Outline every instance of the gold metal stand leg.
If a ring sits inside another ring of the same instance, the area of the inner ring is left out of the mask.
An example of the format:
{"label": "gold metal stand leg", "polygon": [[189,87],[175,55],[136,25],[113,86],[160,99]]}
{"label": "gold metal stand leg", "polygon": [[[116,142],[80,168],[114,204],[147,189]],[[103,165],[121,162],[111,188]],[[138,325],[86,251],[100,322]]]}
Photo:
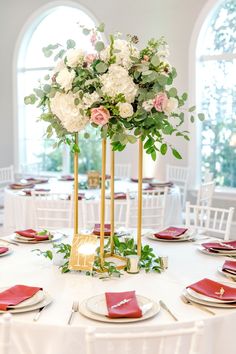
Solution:
{"label": "gold metal stand leg", "polygon": [[[77,235],[78,233],[78,152],[75,152],[74,155],[74,234]],[[78,147],[78,133],[75,133],[75,143]]]}
{"label": "gold metal stand leg", "polygon": [[142,186],[143,166],[143,143],[140,137],[139,142],[139,158],[138,177],[138,214],[137,233],[137,253],[140,257],[141,255],[141,247],[142,247],[141,243],[142,223]]}
{"label": "gold metal stand leg", "polygon": [[115,220],[114,216],[115,212],[114,199],[114,183],[115,165],[115,153],[112,149],[112,144],[111,147],[111,168],[110,172],[111,176],[110,191],[110,195],[111,211],[110,209],[111,215],[111,245],[110,243],[111,251],[112,256],[114,252],[114,243],[113,238],[115,230]]}
{"label": "gold metal stand leg", "polygon": [[105,265],[104,264],[104,233],[105,213],[105,184],[106,164],[106,139],[102,139],[102,166],[101,185],[101,204],[100,227],[100,254],[101,266]]}

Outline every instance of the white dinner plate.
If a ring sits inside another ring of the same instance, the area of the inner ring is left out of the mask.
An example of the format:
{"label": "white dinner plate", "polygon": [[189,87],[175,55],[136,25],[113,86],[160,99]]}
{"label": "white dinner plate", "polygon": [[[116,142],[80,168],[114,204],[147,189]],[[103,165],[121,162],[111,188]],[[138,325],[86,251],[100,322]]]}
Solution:
{"label": "white dinner plate", "polygon": [[32,238],[28,238],[21,236],[17,234],[13,234],[10,238],[16,242],[21,243],[31,244],[44,243],[50,243],[58,241],[64,236],[62,233],[58,232],[54,232],[53,234],[52,232],[52,238],[50,240],[38,241],[37,241]]}
{"label": "white dinner plate", "polygon": [[236,301],[234,300],[222,300],[210,297],[199,293],[193,290],[194,289],[187,288],[186,290],[189,295],[194,298],[205,301],[206,302],[223,303],[235,303]]}
{"label": "white dinner plate", "polygon": [[[99,294],[101,295],[94,296],[88,299],[87,298],[87,303],[86,303],[88,310],[98,315],[105,316],[109,315],[108,314],[105,296],[105,294]],[[154,302],[147,298],[139,295],[137,295],[137,300],[140,307],[141,307],[144,305],[149,304],[151,303],[153,307]]]}
{"label": "white dinner plate", "polygon": [[191,296],[186,290],[185,288],[183,291],[183,295],[188,299],[193,302],[204,305],[209,307],[224,308],[236,308],[236,302],[232,303],[219,303],[207,301],[201,300]]}
{"label": "white dinner plate", "polygon": [[42,307],[46,306],[52,302],[53,300],[51,296],[45,291],[44,292],[44,299],[41,301],[37,303],[33,304],[30,306],[23,307],[19,308],[10,308],[9,310],[5,311],[0,310],[0,313],[8,313],[6,312],[15,313],[21,313],[26,312],[33,311]]}
{"label": "white dinner plate", "polygon": [[222,266],[218,268],[219,273],[223,274],[224,276],[230,279],[230,278],[236,280],[236,274],[230,273],[223,270],[222,271]]}
{"label": "white dinner plate", "polygon": [[232,253],[232,251],[225,253],[216,252],[212,252],[207,249],[204,247],[200,245],[197,249],[201,251],[202,253],[214,256],[236,256],[236,253]]}
{"label": "white dinner plate", "polygon": [[13,249],[9,247],[4,245],[4,246],[1,245],[0,247],[4,247],[8,248],[8,251],[4,252],[6,253],[2,253],[1,252],[0,257],[3,257],[12,253],[13,251]]}
{"label": "white dinner plate", "polygon": [[[157,241],[166,242],[179,242],[188,241],[194,238],[195,234],[195,230],[193,229],[188,229],[184,234],[179,237],[177,237],[173,239],[167,239],[155,237],[153,233],[147,233],[146,235],[149,239]],[[160,229],[155,231],[155,233],[156,233],[160,232],[164,230],[163,228]]]}
{"label": "white dinner plate", "polygon": [[[138,318],[110,318],[102,315],[98,315],[90,311],[87,307],[87,303],[88,299],[86,299],[80,303],[79,312],[86,317],[97,321],[111,323],[123,323],[136,322],[146,320],[156,315],[160,310],[160,304],[153,301],[153,305],[151,309],[145,313],[142,317]],[[149,302],[151,301],[150,299]]]}

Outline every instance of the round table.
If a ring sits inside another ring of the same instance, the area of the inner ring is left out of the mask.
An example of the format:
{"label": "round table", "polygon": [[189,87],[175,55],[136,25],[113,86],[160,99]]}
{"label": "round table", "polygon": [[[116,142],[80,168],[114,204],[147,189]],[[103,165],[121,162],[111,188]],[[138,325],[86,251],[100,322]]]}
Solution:
{"label": "round table", "polygon": [[[31,228],[35,228],[35,218],[33,204],[33,198],[30,196],[26,196],[22,191],[6,188],[4,196],[4,231],[6,234],[20,229]],[[166,202],[166,212],[164,218],[165,225],[177,225],[182,224],[181,197],[180,192],[178,187],[172,187],[169,191]],[[37,185],[38,188],[50,189],[50,192],[55,193],[71,194],[73,191],[73,181],[60,181],[52,178],[46,183]],[[115,183],[115,192],[125,192],[129,189],[129,192],[136,192],[139,184],[130,182],[127,180],[117,180]],[[99,202],[100,194],[100,189],[96,190],[81,190],[78,192],[84,193],[88,203],[92,197]],[[144,183],[142,188],[146,188],[148,185]],[[79,215],[79,219],[82,220],[81,215]],[[108,189],[106,193],[110,193]],[[80,207],[78,212],[81,212]],[[68,228],[68,225],[64,226]]]}
{"label": "round table", "polygon": [[[226,309],[212,308],[216,315],[215,317],[181,301],[180,296],[183,288],[203,278],[208,278],[218,281],[228,281],[229,285],[233,283],[222,276],[216,269],[223,264],[226,258],[221,256],[216,257],[203,254],[198,250],[198,245],[193,242],[159,242],[143,237],[143,243],[147,243],[152,246],[158,255],[169,255],[169,268],[160,274],[153,273],[147,274],[142,271],[137,275],[125,274],[120,278],[105,281],[76,272],[61,274],[60,270],[48,260],[41,256],[37,256],[31,249],[39,248],[43,250],[50,248],[49,244],[34,245],[22,244],[18,246],[11,246],[14,250],[13,254],[0,258],[0,287],[8,287],[18,284],[41,286],[53,296],[53,302],[42,312],[38,322],[33,322],[36,311],[22,314],[14,314],[12,326],[13,340],[13,350],[11,354],[31,353],[36,354],[85,354],[85,331],[88,326],[98,327],[107,331],[112,330],[125,329],[129,331],[141,331],[145,326],[156,330],[166,324],[174,324],[173,318],[165,310],[161,310],[156,316],[148,320],[129,324],[108,324],[91,320],[78,313],[74,315],[72,325],[68,327],[67,322],[73,301],[77,300],[80,302],[89,297],[109,291],[120,291],[135,290],[139,294],[157,301],[161,299],[166,303],[179,319],[179,327],[190,321],[201,320],[205,323],[203,338],[201,342],[202,346],[200,354],[235,354],[235,345],[234,341],[236,317],[236,309]],[[155,354],[155,348],[149,347],[148,353]],[[69,238],[62,241],[68,242]]]}

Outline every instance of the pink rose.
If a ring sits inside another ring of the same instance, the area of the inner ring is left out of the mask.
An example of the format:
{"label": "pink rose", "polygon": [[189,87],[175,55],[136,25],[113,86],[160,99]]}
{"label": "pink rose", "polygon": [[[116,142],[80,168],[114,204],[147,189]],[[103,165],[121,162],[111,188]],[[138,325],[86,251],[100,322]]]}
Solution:
{"label": "pink rose", "polygon": [[89,64],[90,64],[96,59],[96,55],[94,54],[89,54],[85,56],[85,62]]}
{"label": "pink rose", "polygon": [[168,98],[166,94],[167,93],[161,93],[157,94],[157,95],[153,101],[153,105],[156,110],[160,112],[164,111],[168,102]]}
{"label": "pink rose", "polygon": [[92,44],[93,46],[97,40],[97,36],[96,33],[93,33],[90,38],[90,40]]}
{"label": "pink rose", "polygon": [[108,110],[105,107],[101,106],[97,108],[92,108],[91,111],[91,121],[96,124],[99,125],[104,125],[108,122],[110,118],[110,114]]}

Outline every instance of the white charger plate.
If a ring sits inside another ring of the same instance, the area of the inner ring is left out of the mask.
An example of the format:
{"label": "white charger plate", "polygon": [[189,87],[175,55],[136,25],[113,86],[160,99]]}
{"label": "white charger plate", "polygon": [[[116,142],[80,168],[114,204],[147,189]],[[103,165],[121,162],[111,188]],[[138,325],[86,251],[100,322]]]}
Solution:
{"label": "white charger plate", "polygon": [[[153,233],[150,233],[146,234],[147,237],[152,240],[164,242],[179,242],[188,241],[194,238],[195,234],[195,230],[190,228],[184,234],[177,238],[177,237],[173,239],[167,239],[155,237]],[[160,229],[155,231],[155,233],[157,233],[163,231],[163,228]]]}
{"label": "white charger plate", "polygon": [[153,300],[148,300],[149,302],[153,302],[153,305],[151,309],[145,313],[142,317],[138,318],[110,318],[103,315],[99,315],[92,312],[88,309],[87,304],[88,299],[83,300],[80,305],[79,311],[82,315],[86,317],[97,321],[111,323],[126,323],[142,321],[146,320],[155,316],[156,314],[160,312],[160,304],[152,301]]}
{"label": "white charger plate", "polygon": [[222,271],[222,267],[219,267],[218,270],[218,272],[222,274],[226,277],[230,279],[230,278],[236,280],[236,274],[234,274],[227,272],[223,270]]}
{"label": "white charger plate", "polygon": [[208,302],[221,303],[235,303],[236,301],[236,300],[222,300],[210,297],[199,293],[193,290],[194,289],[187,288],[186,290],[189,295],[194,298]]}
{"label": "white charger plate", "polygon": [[236,253],[232,253],[232,251],[230,252],[224,253],[216,252],[212,252],[207,249],[204,247],[200,245],[197,249],[201,251],[202,253],[214,256],[236,256]]}
{"label": "white charger plate", "polygon": [[3,257],[12,253],[13,251],[13,249],[9,247],[4,245],[5,246],[0,246],[0,247],[4,247],[8,248],[8,251],[5,252],[0,254],[0,257]]}
{"label": "white charger plate", "polygon": [[53,234],[52,232],[52,239],[48,240],[41,241],[37,241],[32,238],[27,238],[19,235],[15,233],[10,238],[14,241],[20,243],[32,244],[45,243],[50,243],[58,241],[64,236],[62,233],[58,232],[54,232]]}
{"label": "white charger plate", "polygon": [[183,295],[188,299],[193,302],[199,304],[204,305],[208,307],[225,308],[236,308],[236,302],[234,303],[218,303],[207,301],[201,300],[191,296],[186,290],[185,288],[183,291]]}
{"label": "white charger plate", "polygon": [[[88,299],[87,298],[87,303],[86,303],[88,310],[98,315],[105,316],[109,315],[108,314],[105,296],[105,294],[99,294],[101,295],[94,296]],[[141,308],[144,305],[151,303],[153,307],[154,302],[147,298],[139,295],[137,297],[138,304]]]}
{"label": "white charger plate", "polygon": [[44,296],[45,296],[43,300],[37,303],[33,304],[30,306],[23,307],[19,308],[10,308],[9,310],[5,311],[0,310],[0,313],[9,313],[7,312],[14,313],[22,313],[36,310],[42,307],[49,305],[53,300],[51,296],[45,291],[44,292]]}

